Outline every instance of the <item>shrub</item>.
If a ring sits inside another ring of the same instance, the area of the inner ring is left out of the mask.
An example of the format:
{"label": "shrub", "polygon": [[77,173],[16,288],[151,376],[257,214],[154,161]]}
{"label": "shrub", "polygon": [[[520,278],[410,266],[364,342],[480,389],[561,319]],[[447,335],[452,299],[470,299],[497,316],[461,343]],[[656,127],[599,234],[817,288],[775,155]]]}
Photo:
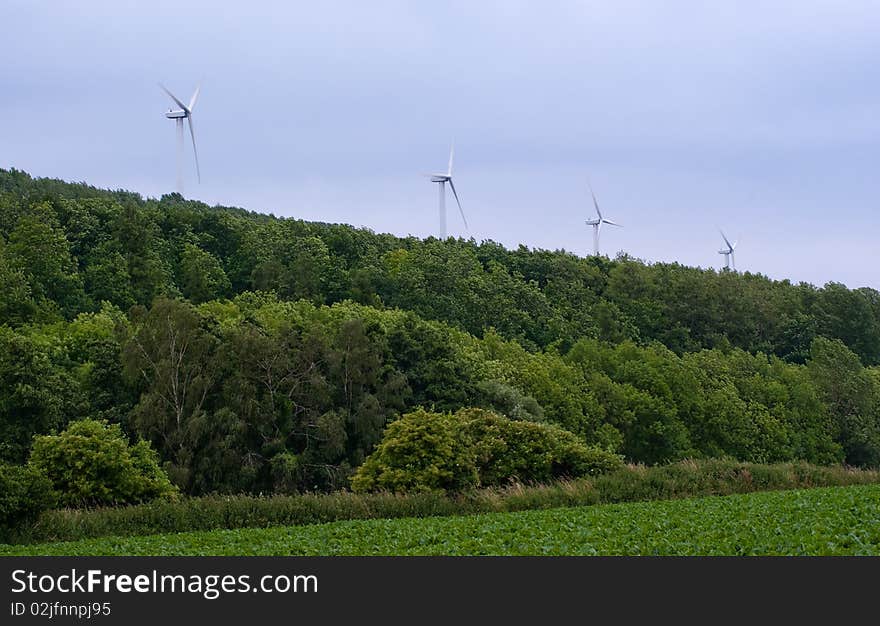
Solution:
{"label": "shrub", "polygon": [[474,454],[480,486],[494,486],[513,480],[525,482],[546,482],[559,477],[578,477],[598,474],[620,468],[623,464],[621,458],[603,450],[585,445],[576,435],[555,425],[510,420],[488,411],[480,409],[463,409],[454,416],[460,420],[468,443]]}
{"label": "shrub", "polygon": [[0,541],[10,541],[13,534],[18,530],[34,522],[41,513],[51,507],[55,500],[50,481],[43,475],[34,469],[26,466],[18,466],[0,463]]}
{"label": "shrub", "polygon": [[119,425],[87,419],[71,423],[67,430],[57,435],[35,437],[29,463],[31,467],[47,476],[58,495],[61,504],[74,507],[145,502],[157,498],[175,498],[178,492],[158,464],[158,456],[145,440],[130,446]]}
{"label": "shrub", "polygon": [[472,453],[458,428],[459,422],[455,415],[430,413],[421,409],[403,416],[388,426],[381,442],[352,478],[352,488],[356,491],[389,490],[399,492],[416,492],[440,490],[457,490],[476,484],[478,478]]}
{"label": "shrub", "polygon": [[458,491],[471,487],[499,485],[511,481],[533,482],[546,481],[561,477],[576,477],[606,472],[623,466],[620,458],[608,452],[585,445],[577,436],[556,426],[508,419],[483,409],[463,409],[454,414],[436,414],[421,410],[405,415],[389,426],[382,441],[353,477],[352,488],[356,491],[388,490],[397,492],[442,491]]}

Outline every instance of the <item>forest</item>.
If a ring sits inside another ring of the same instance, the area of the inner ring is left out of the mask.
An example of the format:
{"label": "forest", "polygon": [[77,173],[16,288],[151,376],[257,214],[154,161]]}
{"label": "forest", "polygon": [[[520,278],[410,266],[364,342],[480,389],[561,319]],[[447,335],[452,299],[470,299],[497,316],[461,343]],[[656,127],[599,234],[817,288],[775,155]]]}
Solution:
{"label": "forest", "polygon": [[[769,279],[762,275],[643,262],[628,256],[582,258],[563,250],[508,249],[492,241],[399,237],[344,225],[310,222],[195,202],[172,193],[157,200],[0,169],[0,482],[38,480],[22,468],[48,476],[57,502],[76,505],[143,501],[162,494],[293,493],[347,489],[449,489],[598,471],[625,462],[655,465],[686,459],[726,458],[763,463],[790,461],[880,467],[880,292],[833,283],[819,287]],[[82,449],[86,440],[129,460],[125,470],[152,486],[96,493],[70,467],[71,449]],[[424,471],[416,477],[405,474],[415,463]]]}

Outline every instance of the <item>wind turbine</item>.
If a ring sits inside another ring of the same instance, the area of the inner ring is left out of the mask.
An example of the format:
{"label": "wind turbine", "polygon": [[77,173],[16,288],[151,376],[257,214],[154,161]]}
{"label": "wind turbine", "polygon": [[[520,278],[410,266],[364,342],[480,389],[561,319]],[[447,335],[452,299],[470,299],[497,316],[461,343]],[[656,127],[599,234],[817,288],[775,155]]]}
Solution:
{"label": "wind turbine", "polygon": [[200,92],[200,85],[196,87],[188,106],[171,93],[165,86],[160,83],[159,85],[180,109],[171,109],[164,114],[167,118],[175,120],[176,125],[177,145],[177,191],[182,194],[183,192],[183,179],[184,123],[186,120],[189,124],[189,129],[192,140],[194,155],[198,179],[200,183],[200,173],[192,120],[193,110]]}
{"label": "wind turbine", "polygon": [[599,255],[599,237],[602,224],[606,224],[618,227],[622,227],[621,225],[614,222],[603,217],[594,192],[590,183],[588,183],[597,215],[598,215],[598,219],[592,220],[586,220],[586,224],[593,227],[594,253],[595,257]]}
{"label": "wind turbine", "polygon": [[731,265],[734,272],[736,271],[735,260],[735,249],[739,241],[736,241],[731,244],[723,232],[719,228],[719,231],[727,247],[727,248],[718,252],[725,256],[725,269],[731,269]]}
{"label": "wind turbine", "polygon": [[441,238],[446,239],[446,194],[445,185],[448,183],[453,193],[466,229],[468,229],[467,221],[464,214],[453,182],[452,173],[454,150],[454,142],[451,146],[448,167],[446,173],[426,174],[432,183],[438,183],[439,195],[439,214],[441,230]]}

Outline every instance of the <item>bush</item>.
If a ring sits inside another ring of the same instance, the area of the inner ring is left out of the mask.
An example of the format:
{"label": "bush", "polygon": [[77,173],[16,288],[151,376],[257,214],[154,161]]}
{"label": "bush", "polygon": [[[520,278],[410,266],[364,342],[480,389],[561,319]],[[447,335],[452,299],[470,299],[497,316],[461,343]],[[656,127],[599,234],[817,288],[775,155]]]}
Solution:
{"label": "bush", "polygon": [[175,498],[178,492],[158,464],[158,456],[145,440],[130,446],[119,425],[87,419],[71,423],[67,430],[58,435],[35,437],[29,463],[32,468],[48,477],[62,505],[74,507],[145,502],[157,498]]}
{"label": "bush", "polygon": [[533,482],[545,482],[561,477],[578,477],[602,473],[621,468],[623,463],[620,457],[600,449],[586,445],[574,434],[554,425],[509,420],[483,409],[463,409],[455,415],[463,423],[463,431],[475,458],[479,486],[492,486],[512,481]]}
{"label": "bush", "polygon": [[55,500],[50,481],[43,475],[34,469],[26,466],[18,466],[0,463],[0,541],[11,541],[11,537],[20,529],[33,523],[41,513],[51,507]]}
{"label": "bush", "polygon": [[455,415],[430,413],[420,409],[402,417],[389,425],[381,442],[352,478],[352,488],[356,491],[389,490],[399,492],[413,492],[457,490],[476,484],[478,477],[472,453],[459,428],[460,422]]}
{"label": "bush", "polygon": [[494,486],[513,481],[532,482],[548,481],[560,477],[577,477],[601,473],[620,468],[623,462],[617,455],[585,445],[573,434],[556,426],[508,419],[483,409],[463,409],[454,414],[436,414],[420,410],[406,415],[389,425],[382,441],[374,452],[358,470],[352,480],[352,488],[356,491],[390,490],[395,492],[446,491],[459,491],[466,488]]}

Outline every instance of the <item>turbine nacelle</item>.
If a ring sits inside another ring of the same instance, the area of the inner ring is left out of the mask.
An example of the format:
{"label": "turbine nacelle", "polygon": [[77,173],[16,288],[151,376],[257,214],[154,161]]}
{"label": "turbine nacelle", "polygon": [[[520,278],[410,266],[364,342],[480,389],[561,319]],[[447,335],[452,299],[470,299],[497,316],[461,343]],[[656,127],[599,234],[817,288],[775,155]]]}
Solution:
{"label": "turbine nacelle", "polygon": [[164,114],[168,119],[177,119],[186,118],[188,114],[183,110],[170,110]]}

